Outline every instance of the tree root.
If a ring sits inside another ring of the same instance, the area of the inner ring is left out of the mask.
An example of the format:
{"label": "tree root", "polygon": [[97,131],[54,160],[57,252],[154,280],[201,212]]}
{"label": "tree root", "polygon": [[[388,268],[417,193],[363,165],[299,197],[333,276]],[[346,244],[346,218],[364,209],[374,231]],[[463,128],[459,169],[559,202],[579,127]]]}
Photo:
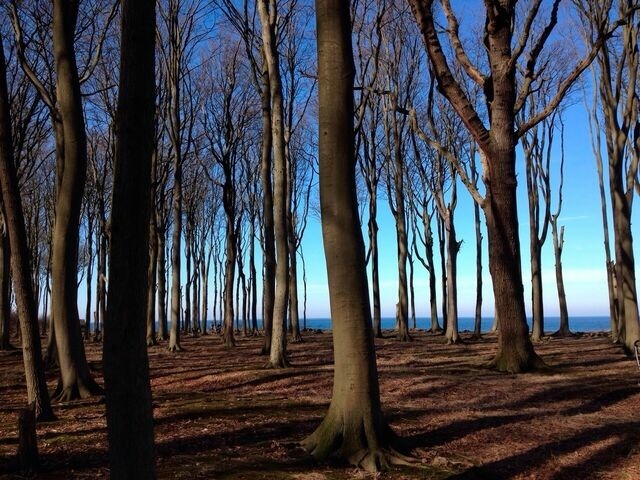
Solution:
{"label": "tree root", "polygon": [[[329,457],[335,457],[368,472],[379,472],[387,470],[394,465],[414,466],[421,464],[418,459],[409,455],[411,448],[407,442],[398,437],[388,425],[380,418],[377,426],[371,430],[371,423],[363,418],[346,427],[343,420],[336,422],[336,416],[329,412],[320,426],[308,437],[301,442],[301,446],[311,455],[318,460],[323,460]],[[369,423],[369,427],[364,426]]]}
{"label": "tree root", "polygon": [[102,396],[105,394],[104,389],[97,384],[91,377],[82,381],[79,381],[72,385],[64,387],[61,380],[59,380],[57,385],[51,396],[52,403],[63,403],[86,398],[93,396]]}
{"label": "tree root", "polygon": [[525,373],[535,371],[550,371],[552,370],[535,352],[532,355],[525,359],[508,359],[502,355],[496,355],[496,357],[487,364],[487,368],[498,370],[496,371],[507,373]]}
{"label": "tree root", "polygon": [[267,369],[278,369],[289,368],[292,366],[291,365],[287,358],[283,356],[283,357],[279,358],[277,362],[274,362],[270,360],[267,363],[264,368]]}
{"label": "tree root", "polygon": [[168,347],[168,351],[173,352],[183,352],[184,350],[185,349],[178,344],[176,344]]}

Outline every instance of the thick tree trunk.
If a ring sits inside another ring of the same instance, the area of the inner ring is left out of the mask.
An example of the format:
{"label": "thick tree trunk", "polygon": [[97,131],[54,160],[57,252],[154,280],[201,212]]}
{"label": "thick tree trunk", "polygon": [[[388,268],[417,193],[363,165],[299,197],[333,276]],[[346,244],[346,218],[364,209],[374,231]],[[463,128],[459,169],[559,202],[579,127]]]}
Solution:
{"label": "thick tree trunk", "polygon": [[154,142],[155,82],[154,54],[155,26],[155,0],[122,0],[121,49],[120,78],[118,100],[116,151],[114,165],[110,282],[107,317],[105,321],[104,350],[104,370],[106,390],[106,410],[111,478],[121,480],[155,479],[152,402],[146,341],[146,325],[150,258],[149,247],[151,204],[150,198],[151,166]]}
{"label": "thick tree trunk", "polygon": [[206,259],[203,252],[200,263],[200,280],[202,308],[201,315],[201,335],[208,335],[208,328],[207,324],[208,318],[208,278],[210,261],[207,261],[211,258]]}
{"label": "thick tree trunk", "polygon": [[286,357],[286,330],[285,330],[289,281],[288,277],[289,263],[288,258],[286,212],[287,192],[286,180],[287,174],[284,135],[284,123],[282,86],[276,40],[276,29],[277,9],[275,0],[258,0],[258,7],[262,29],[262,36],[265,59],[267,63],[271,97],[271,130],[273,146],[273,171],[274,185],[273,194],[274,232],[276,252],[276,268],[275,275],[276,281],[272,325],[272,336],[269,361],[266,367],[275,368],[280,368],[288,366],[288,361]]}
{"label": "thick tree trunk", "polygon": [[58,172],[58,189],[55,207],[55,220],[52,247],[52,313],[56,328],[56,341],[60,370],[60,380],[53,397],[60,402],[104,393],[91,376],[86,359],[78,315],[77,288],[77,273],[80,212],[85,183],[87,159],[85,124],[74,47],[74,37],[78,3],[53,0],[53,43],[57,77],[57,101],[64,131],[64,166]]}
{"label": "thick tree trunk", "polygon": [[[520,260],[520,248],[516,200],[515,151],[512,145],[498,148],[491,159],[492,171],[491,179],[487,186],[487,193],[485,211],[489,241],[489,264],[492,277],[496,311],[498,322],[498,349],[492,365],[501,371],[516,373],[545,366],[536,354],[530,341],[525,311]],[[504,132],[508,140],[509,133]]]}
{"label": "thick tree trunk", "polygon": [[[187,225],[185,229],[185,252],[184,256],[186,260],[186,282],[184,286],[184,320],[182,326],[182,332],[189,332],[191,329],[191,286],[192,282],[191,269],[191,260],[192,232],[191,226],[189,224],[189,220],[187,219]],[[190,215],[187,212],[187,218]]]}
{"label": "thick tree trunk", "polygon": [[0,36],[0,202],[4,210],[3,214],[9,239],[11,254],[11,266],[22,341],[23,358],[27,389],[27,403],[34,404],[35,416],[40,420],[50,420],[54,418],[47,389],[41,354],[40,334],[38,324],[36,301],[31,278],[30,259],[26,230],[13,151],[9,98],[7,89],[6,70],[2,36]]}
{"label": "thick tree trunk", "polygon": [[334,0],[317,0],[316,7],[318,40],[319,102],[320,195],[323,237],[327,265],[335,356],[333,395],[329,409],[321,425],[302,444],[315,458],[322,459],[333,454],[371,472],[383,469],[400,457],[393,451],[396,438],[384,419],[381,411],[366,271],[364,247],[360,225],[356,198],[353,126],[353,80],[355,71],[351,47],[349,2]]}

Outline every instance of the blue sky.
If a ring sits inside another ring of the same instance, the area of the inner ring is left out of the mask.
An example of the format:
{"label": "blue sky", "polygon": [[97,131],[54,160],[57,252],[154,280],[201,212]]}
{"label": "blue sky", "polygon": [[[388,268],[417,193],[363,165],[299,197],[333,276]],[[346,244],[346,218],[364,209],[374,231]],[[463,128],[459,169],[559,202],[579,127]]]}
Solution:
{"label": "blue sky", "polygon": [[[565,165],[564,198],[560,224],[565,226],[565,245],[562,259],[569,316],[591,316],[608,315],[608,303],[600,201],[596,168],[592,151],[586,113],[581,103],[567,109],[565,116]],[[459,316],[472,316],[475,308],[475,237],[473,221],[473,204],[463,185],[458,188],[458,207],[456,211],[456,226],[459,239],[464,241],[458,259]],[[308,317],[329,317],[327,281],[319,221],[311,221],[303,241],[308,276]],[[397,273],[395,227],[385,199],[379,199],[379,223],[381,298],[383,316],[394,316],[397,299]],[[527,310],[530,315],[530,282],[528,224],[526,182],[523,172],[524,159],[519,151],[518,158],[518,199],[523,277]],[[552,317],[559,313],[555,278],[552,240],[550,231],[543,250],[543,271],[545,314]],[[416,260],[415,267],[416,316],[428,317],[428,274]],[[483,260],[483,315],[493,316],[493,297],[487,259],[485,234]],[[558,155],[552,161],[553,178],[557,179],[559,170]],[[640,217],[636,207],[633,217],[635,227]],[[635,249],[636,260],[640,254],[636,240]],[[559,134],[554,143],[559,145]],[[438,295],[439,308],[441,299]]]}

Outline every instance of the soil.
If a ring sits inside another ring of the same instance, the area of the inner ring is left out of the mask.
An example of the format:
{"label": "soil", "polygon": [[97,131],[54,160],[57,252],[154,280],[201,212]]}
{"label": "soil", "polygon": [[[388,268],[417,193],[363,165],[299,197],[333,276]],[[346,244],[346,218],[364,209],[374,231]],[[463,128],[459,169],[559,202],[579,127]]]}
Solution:
{"label": "soil", "polygon": [[[158,479],[263,479],[320,480],[373,478],[396,479],[601,479],[640,480],[640,369],[604,334],[580,334],[567,339],[547,338],[535,347],[550,367],[549,371],[517,375],[497,373],[485,367],[496,350],[495,334],[474,341],[464,332],[464,345],[446,345],[442,336],[413,331],[414,342],[400,343],[388,332],[389,338],[376,340],[382,401],[385,414],[395,431],[412,444],[416,466],[398,467],[374,476],[334,460],[318,464],[299,447],[299,442],[317,428],[330,402],[332,379],[332,338],[330,332],[306,332],[304,342],[288,345],[292,368],[282,370],[264,369],[267,358],[258,355],[262,339],[238,337],[236,348],[224,348],[218,335],[182,338],[183,352],[169,353],[164,345],[149,348],[154,408]],[[37,424],[41,479],[108,479],[105,407],[101,398],[54,405],[57,421]],[[0,479],[19,479],[14,467],[17,448],[17,417],[26,400],[21,351],[0,352]],[[102,383],[101,344],[87,343],[87,353],[95,378]],[[49,388],[55,387],[56,373],[48,372]]]}

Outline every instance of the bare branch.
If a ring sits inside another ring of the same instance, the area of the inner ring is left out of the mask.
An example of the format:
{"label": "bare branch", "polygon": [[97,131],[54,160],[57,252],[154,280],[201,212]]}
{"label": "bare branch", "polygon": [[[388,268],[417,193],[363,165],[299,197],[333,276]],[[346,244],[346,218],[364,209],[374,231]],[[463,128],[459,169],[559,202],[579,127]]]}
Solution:
{"label": "bare branch", "polygon": [[484,206],[485,199],[470,179],[458,159],[438,141],[428,136],[418,125],[416,111],[412,107],[409,111],[410,124],[415,133],[426,143],[435,150],[453,166],[476,203],[482,207]]}
{"label": "bare branch", "polygon": [[453,10],[450,3],[450,0],[442,0],[442,6],[448,22],[448,32],[450,40],[454,48],[457,60],[464,69],[469,78],[476,82],[479,86],[484,87],[486,78],[472,63],[465,51],[459,36],[459,23]]}
{"label": "bare branch", "polygon": [[[460,85],[455,79],[448,64],[435,28],[432,9],[433,0],[422,1],[418,0],[409,0],[411,9],[423,38],[438,84],[438,89],[450,102],[463,121],[482,150],[488,152],[491,148],[490,134],[480,118],[474,107],[465,94]],[[486,0],[484,1],[489,4],[493,2]],[[491,5],[486,6],[490,10]]]}

